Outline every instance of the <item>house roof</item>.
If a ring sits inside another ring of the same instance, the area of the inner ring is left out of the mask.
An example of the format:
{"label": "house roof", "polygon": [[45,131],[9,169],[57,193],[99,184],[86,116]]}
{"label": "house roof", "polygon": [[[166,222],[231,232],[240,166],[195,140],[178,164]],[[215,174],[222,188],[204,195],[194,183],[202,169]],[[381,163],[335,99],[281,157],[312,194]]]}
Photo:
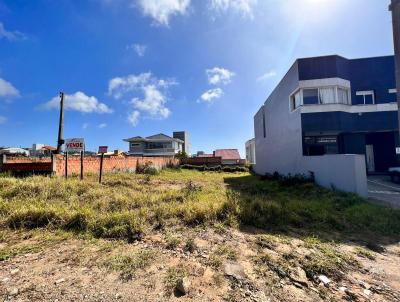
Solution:
{"label": "house roof", "polygon": [[47,150],[51,151],[58,150],[54,147],[50,146],[44,146],[43,145],[42,150]]}
{"label": "house roof", "polygon": [[162,133],[158,134],[150,136],[144,138],[140,136],[132,137],[133,138],[124,139],[124,141],[129,142],[149,142],[168,141],[174,141],[182,143],[184,143],[185,142],[181,140],[176,138],[171,137]]}
{"label": "house roof", "polygon": [[223,158],[221,159],[223,160],[240,160],[241,158],[238,150],[236,149],[218,149],[214,151],[214,156]]}

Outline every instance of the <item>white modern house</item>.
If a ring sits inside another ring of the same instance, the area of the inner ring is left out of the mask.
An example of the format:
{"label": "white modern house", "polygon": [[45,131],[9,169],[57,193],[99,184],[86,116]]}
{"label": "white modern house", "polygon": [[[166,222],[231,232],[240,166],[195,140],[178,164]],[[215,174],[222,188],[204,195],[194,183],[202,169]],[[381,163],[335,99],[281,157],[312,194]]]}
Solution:
{"label": "white modern house", "polygon": [[152,136],[144,137],[138,136],[126,139],[123,140],[129,143],[129,154],[133,155],[150,157],[151,156],[160,156],[173,157],[178,153],[183,151],[185,142],[183,140],[160,133]]}
{"label": "white modern house", "polygon": [[255,172],[261,174],[278,172],[282,174],[313,174],[318,184],[329,188],[333,187],[345,191],[353,192],[367,197],[367,173],[383,173],[400,160],[395,148],[399,146],[398,135],[397,111],[394,64],[394,56],[356,59],[348,59],[335,55],[330,56],[299,59],[295,62],[256,114],[254,118],[256,161]]}

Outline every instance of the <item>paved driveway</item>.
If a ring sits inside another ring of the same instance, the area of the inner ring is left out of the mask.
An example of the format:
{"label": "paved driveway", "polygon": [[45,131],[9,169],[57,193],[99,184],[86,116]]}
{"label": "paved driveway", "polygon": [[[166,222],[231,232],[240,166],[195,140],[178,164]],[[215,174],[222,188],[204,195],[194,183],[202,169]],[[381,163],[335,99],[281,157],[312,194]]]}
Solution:
{"label": "paved driveway", "polygon": [[368,187],[369,197],[377,200],[391,205],[395,207],[400,208],[400,185],[392,183],[389,176],[380,175],[378,176],[368,176]]}

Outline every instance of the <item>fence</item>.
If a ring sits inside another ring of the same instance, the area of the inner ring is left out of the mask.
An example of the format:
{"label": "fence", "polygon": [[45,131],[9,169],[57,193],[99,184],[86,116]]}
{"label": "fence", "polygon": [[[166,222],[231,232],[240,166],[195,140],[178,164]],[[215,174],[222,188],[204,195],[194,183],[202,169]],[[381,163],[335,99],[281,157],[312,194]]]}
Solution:
{"label": "fence", "polygon": [[[4,154],[0,162],[0,172],[9,172],[17,174],[51,174],[59,176],[65,175],[65,164],[66,158],[62,155],[54,155],[51,157],[40,158],[18,157],[6,157]],[[142,157],[126,155],[115,155],[111,156],[105,156],[103,163],[103,173],[127,172],[131,172],[135,171],[138,165],[150,164],[159,170],[168,166],[175,166],[179,165],[179,160],[174,158],[162,157]],[[100,167],[100,156],[85,156],[83,159],[83,167],[84,173],[99,173]],[[81,168],[81,160],[80,156],[68,156],[68,175],[76,174],[80,174]]]}

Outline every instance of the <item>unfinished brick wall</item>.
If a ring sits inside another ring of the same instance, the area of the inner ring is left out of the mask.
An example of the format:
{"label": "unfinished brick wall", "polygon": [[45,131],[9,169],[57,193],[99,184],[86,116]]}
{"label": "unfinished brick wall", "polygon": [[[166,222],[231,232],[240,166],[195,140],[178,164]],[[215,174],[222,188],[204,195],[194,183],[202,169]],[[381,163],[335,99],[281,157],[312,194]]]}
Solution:
{"label": "unfinished brick wall", "polygon": [[[165,168],[169,165],[179,165],[179,161],[173,158],[159,157],[143,157],[119,155],[117,156],[105,156],[103,163],[103,173],[132,172],[136,170],[137,163],[144,164],[148,162],[153,166],[159,169]],[[100,156],[91,156],[89,157],[84,157],[83,165],[84,167],[84,173],[99,173],[100,165]],[[70,156],[68,159],[68,174],[80,174],[81,161],[79,156]],[[65,175],[65,158],[62,154],[55,157],[55,175]]]}
{"label": "unfinished brick wall", "polygon": [[[132,172],[136,170],[137,164],[141,164],[152,163],[150,164],[158,169],[166,168],[169,165],[179,165],[179,160],[174,158],[162,157],[142,157],[123,155],[116,155],[114,156],[105,156],[103,163],[103,173]],[[55,155],[53,165],[51,157],[43,158],[15,157],[7,157],[4,166],[9,165],[18,163],[31,166],[33,172],[37,163],[47,163],[50,170],[49,172],[53,172],[55,175],[60,176],[65,175],[65,155]],[[99,173],[100,165],[100,156],[86,156],[83,161],[84,173]],[[68,156],[68,175],[76,174],[80,174],[81,164],[80,156]],[[17,169],[18,165],[13,168]],[[2,167],[0,164],[0,171]]]}

